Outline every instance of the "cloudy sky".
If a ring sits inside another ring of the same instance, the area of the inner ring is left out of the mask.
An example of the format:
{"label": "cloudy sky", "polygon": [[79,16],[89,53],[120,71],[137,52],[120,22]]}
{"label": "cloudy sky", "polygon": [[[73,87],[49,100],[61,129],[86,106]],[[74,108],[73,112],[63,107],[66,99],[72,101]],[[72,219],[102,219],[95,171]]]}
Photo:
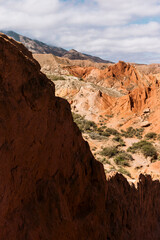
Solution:
{"label": "cloudy sky", "polygon": [[160,0],[0,0],[0,28],[4,30],[12,30],[29,37],[43,41],[50,44],[68,49],[72,49],[73,48],[79,51],[91,54],[117,62],[118,60],[122,60],[131,62],[146,63],[160,62]]}

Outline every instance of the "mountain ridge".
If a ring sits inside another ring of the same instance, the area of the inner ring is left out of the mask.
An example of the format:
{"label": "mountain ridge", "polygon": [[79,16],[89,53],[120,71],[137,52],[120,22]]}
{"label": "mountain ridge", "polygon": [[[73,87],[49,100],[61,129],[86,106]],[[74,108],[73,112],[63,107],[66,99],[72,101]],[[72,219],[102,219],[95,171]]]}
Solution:
{"label": "mountain ridge", "polygon": [[56,56],[67,58],[74,60],[90,60],[94,62],[101,63],[112,63],[111,61],[102,59],[100,57],[94,56],[87,54],[76,51],[78,50],[72,49],[68,51],[67,50],[63,48],[50,45],[38,40],[29,38],[13,31],[9,31],[1,30],[0,31],[1,32],[15,39],[15,40],[20,42],[23,43],[28,50],[35,54],[48,54],[50,53]]}

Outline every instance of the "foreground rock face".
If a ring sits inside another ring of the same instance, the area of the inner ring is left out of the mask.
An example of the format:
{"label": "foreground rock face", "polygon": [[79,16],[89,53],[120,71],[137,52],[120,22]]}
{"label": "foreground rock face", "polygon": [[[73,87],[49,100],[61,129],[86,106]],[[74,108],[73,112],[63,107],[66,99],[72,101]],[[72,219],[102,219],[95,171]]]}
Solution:
{"label": "foreground rock face", "polygon": [[122,176],[117,174],[117,175],[108,181],[108,187],[106,203],[107,227],[107,239],[114,240],[130,240],[139,240],[143,239],[148,240],[158,240],[160,235],[160,185],[159,181],[152,181],[150,176],[145,177],[141,174],[137,188],[137,190],[134,186],[130,186],[128,182]]}
{"label": "foreground rock face", "polygon": [[24,47],[2,35],[0,36],[0,77],[1,81],[0,86],[1,91],[0,100],[0,134],[1,138],[0,149],[1,158],[0,165],[0,210],[1,214],[0,219],[0,239],[20,240],[31,239],[78,239],[78,235],[82,239],[100,239],[100,236],[105,236],[104,230],[105,200],[105,178],[102,166],[92,156],[87,143],[83,139],[76,125],[73,123],[69,105],[65,100],[54,97],[54,87],[40,71],[40,67],[30,54]]}
{"label": "foreground rock face", "polygon": [[29,52],[21,45],[1,34],[0,39],[0,152],[0,230],[0,240],[50,240],[57,239],[62,240],[91,239],[100,240],[135,239],[158,240],[160,235],[160,184],[142,176],[137,190],[129,185],[125,178],[118,174],[106,183],[103,167],[93,158],[87,143],[83,140],[80,132],[73,122],[69,105],[66,101],[54,96],[54,85],[41,73],[39,64],[34,60]]}

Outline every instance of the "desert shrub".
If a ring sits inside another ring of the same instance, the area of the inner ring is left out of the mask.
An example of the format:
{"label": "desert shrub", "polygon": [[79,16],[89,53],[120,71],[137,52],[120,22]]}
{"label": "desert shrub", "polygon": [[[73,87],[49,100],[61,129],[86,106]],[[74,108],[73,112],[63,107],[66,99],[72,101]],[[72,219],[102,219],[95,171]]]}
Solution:
{"label": "desert shrub", "polygon": [[149,157],[148,156],[153,158],[151,159],[157,159],[157,152],[154,146],[152,145],[153,146],[146,145],[142,147],[142,152],[145,157]]}
{"label": "desert shrub", "polygon": [[112,135],[118,136],[119,134],[119,133],[116,129],[110,128],[105,128],[107,127],[103,125],[103,126],[98,128],[97,131],[98,131],[100,135],[107,137],[111,136]]}
{"label": "desert shrub", "polygon": [[[90,132],[89,135],[91,139],[96,140],[100,140],[104,139],[104,138],[102,135],[98,135],[100,134],[94,131],[92,132]],[[105,139],[106,139],[107,138],[105,138]]]}
{"label": "desert shrub", "polygon": [[121,135],[127,138],[131,138],[136,137],[139,139],[143,138],[142,137],[142,136],[144,129],[142,128],[138,128],[134,129],[133,127],[128,127],[126,131],[122,130],[121,131]]}
{"label": "desert shrub", "polygon": [[152,143],[151,143],[147,141],[143,140],[137,143],[134,143],[134,144],[126,150],[129,152],[130,152],[134,153],[138,151],[139,151],[146,157],[152,157],[152,159],[156,159],[157,157],[157,152],[155,148]]}
{"label": "desert shrub", "polygon": [[84,129],[85,130],[93,130],[97,128],[96,124],[92,121],[84,120],[83,119]]}
{"label": "desert shrub", "polygon": [[97,128],[97,131],[100,133],[104,132],[103,131],[102,127],[98,127],[100,128]]}
{"label": "desert shrub", "polygon": [[79,129],[83,132],[88,132],[95,131],[97,129],[97,125],[92,121],[87,121],[89,120],[84,119],[84,117],[78,114],[74,113],[72,113],[73,118],[74,122],[78,125]]}
{"label": "desert shrub", "polygon": [[115,163],[118,165],[126,166],[130,166],[129,161],[132,161],[133,159],[132,155],[129,154],[125,152],[121,152],[123,153],[119,153],[114,159]]}
{"label": "desert shrub", "polygon": [[157,140],[160,140],[160,134],[157,135]]}
{"label": "desert shrub", "polygon": [[56,75],[47,75],[48,78],[53,81],[61,80],[65,80],[65,78],[64,77],[59,75],[60,76]]}
{"label": "desert shrub", "polygon": [[131,175],[127,170],[123,168],[119,168],[118,171],[120,173],[127,176],[131,177]]}
{"label": "desert shrub", "polygon": [[[102,127],[97,128],[97,131],[100,133],[98,134],[103,134],[105,130],[104,126],[100,126]],[[110,136],[110,134],[107,135]]]}
{"label": "desert shrub", "polygon": [[145,137],[145,138],[149,140],[150,139],[156,139],[157,135],[155,132],[150,132],[146,134]]}
{"label": "desert shrub", "polygon": [[106,135],[107,134],[118,136],[120,134],[116,129],[112,128],[107,128],[105,131]]}
{"label": "desert shrub", "polygon": [[105,147],[107,148],[103,148],[103,150],[99,153],[103,156],[108,156],[110,158],[118,154],[119,152],[117,148],[115,147]]}
{"label": "desert shrub", "polygon": [[99,158],[99,161],[104,164],[108,164],[111,165],[110,161],[108,159],[104,158]]}
{"label": "desert shrub", "polygon": [[99,131],[102,131],[107,128],[106,127],[104,124],[103,127],[102,125],[99,129],[98,127]]}
{"label": "desert shrub", "polygon": [[119,143],[121,147],[122,146],[125,146],[125,143],[123,139],[119,136],[115,136],[113,139],[113,141],[115,141]]}
{"label": "desert shrub", "polygon": [[144,166],[142,165],[135,167],[136,170],[138,170],[142,168]]}
{"label": "desert shrub", "polygon": [[101,132],[100,135],[107,137],[109,137],[111,135],[107,132]]}
{"label": "desert shrub", "polygon": [[92,150],[92,151],[96,151],[97,149],[97,147],[93,147]]}
{"label": "desert shrub", "polygon": [[104,115],[109,118],[112,118],[113,116],[113,114],[109,115],[109,114]]}

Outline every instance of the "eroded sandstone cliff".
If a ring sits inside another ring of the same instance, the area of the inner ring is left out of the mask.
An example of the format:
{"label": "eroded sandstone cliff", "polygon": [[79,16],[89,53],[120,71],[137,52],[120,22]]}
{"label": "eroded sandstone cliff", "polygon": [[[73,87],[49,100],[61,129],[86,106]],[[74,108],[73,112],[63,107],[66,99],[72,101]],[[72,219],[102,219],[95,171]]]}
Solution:
{"label": "eroded sandstone cliff", "polygon": [[107,240],[136,239],[159,240],[160,232],[160,182],[154,182],[148,177],[142,177],[137,189],[130,186],[123,176],[117,175],[106,182],[105,176],[102,165],[93,158],[87,142],[83,140],[80,132],[72,118],[69,104],[64,100],[55,96],[54,85],[40,71],[40,66],[32,57],[31,53],[22,45],[1,34],[0,39],[0,155],[0,240],[52,240],[56,239],[63,240]]}

